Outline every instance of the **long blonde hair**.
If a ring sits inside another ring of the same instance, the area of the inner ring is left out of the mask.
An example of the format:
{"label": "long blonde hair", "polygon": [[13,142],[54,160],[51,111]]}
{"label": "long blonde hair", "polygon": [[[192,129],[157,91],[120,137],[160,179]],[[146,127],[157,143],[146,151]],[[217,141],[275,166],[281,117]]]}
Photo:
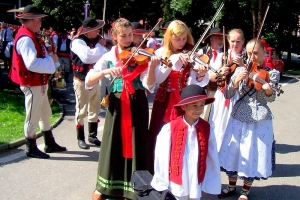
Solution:
{"label": "long blonde hair", "polygon": [[[132,27],[132,24],[127,19],[123,18],[121,18],[117,19],[117,20],[113,22],[112,26],[111,31],[112,36],[116,37],[119,32],[120,27]],[[114,45],[118,44],[116,43],[118,42],[114,39],[112,39]]]}
{"label": "long blonde hair", "polygon": [[165,48],[162,56],[165,58],[165,57],[169,58],[173,53],[172,50],[172,46],[171,39],[177,37],[179,37],[185,33],[187,33],[187,41],[186,43],[193,45],[194,45],[194,40],[189,29],[185,23],[179,20],[173,20],[169,25],[164,35],[164,46]]}

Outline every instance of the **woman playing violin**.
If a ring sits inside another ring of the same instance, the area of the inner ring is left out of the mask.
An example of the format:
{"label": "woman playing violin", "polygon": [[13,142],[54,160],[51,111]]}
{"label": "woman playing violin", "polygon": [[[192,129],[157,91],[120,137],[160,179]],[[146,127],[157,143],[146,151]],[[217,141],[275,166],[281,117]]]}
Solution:
{"label": "woman playing violin", "polygon": [[[154,149],[157,136],[163,125],[169,122],[172,114],[173,105],[180,101],[180,93],[188,84],[196,84],[203,87],[208,83],[208,78],[207,69],[201,66],[195,66],[199,68],[198,72],[193,70],[189,60],[189,55],[182,52],[184,50],[191,50],[193,46],[194,42],[190,31],[186,24],[179,20],[174,20],[169,25],[164,35],[164,46],[155,51],[155,54],[161,58],[169,60],[172,64],[172,68],[160,64],[155,68],[149,67],[146,82],[149,88],[152,88],[151,92],[155,91],[153,85],[158,84],[158,89],[154,101],[150,123],[149,131],[150,137],[150,150],[151,156],[150,156],[152,167],[154,164]],[[153,169],[151,171],[153,174]]]}
{"label": "woman playing violin", "polygon": [[149,149],[147,146],[149,140],[148,133],[149,112],[148,107],[148,102],[143,82],[147,73],[147,67],[154,68],[160,63],[160,58],[152,57],[149,66],[147,62],[142,64],[135,62],[129,62],[133,63],[127,67],[123,67],[124,61],[121,60],[120,55],[126,47],[130,46],[133,41],[133,31],[131,23],[128,20],[120,18],[114,24],[112,31],[112,36],[115,44],[109,52],[105,54],[95,65],[93,70],[87,75],[86,82],[86,86],[91,87],[106,75],[110,78],[118,77],[112,84],[112,88],[109,95],[109,105],[107,110],[102,139],[102,147],[100,151],[97,177],[96,190],[92,195],[92,199],[102,199],[103,195],[107,195],[121,198],[136,199],[135,194],[130,186],[131,174],[136,170],[147,170],[149,166]]}
{"label": "woman playing violin", "polygon": [[[217,143],[217,148],[219,152],[220,146],[222,142],[228,121],[234,104],[239,97],[238,92],[230,99],[225,99],[224,94],[225,86],[219,90],[217,90],[214,96],[216,101],[212,104],[210,112],[209,121],[211,128],[211,132],[215,134]],[[247,50],[244,49],[245,38],[242,30],[238,29],[232,29],[228,34],[227,38],[229,45],[227,61],[227,65],[232,64],[229,70],[231,69],[235,70],[236,66],[244,66],[243,52]],[[230,76],[235,72],[233,71],[224,77],[225,78],[230,80]]]}
{"label": "woman playing violin", "polygon": [[[266,103],[275,101],[276,93],[271,87],[279,82],[280,73],[276,70],[269,71],[270,81],[263,84],[261,90],[257,90],[253,86],[248,84],[249,72],[243,67],[238,67],[232,77],[230,83],[227,87],[224,96],[231,99],[238,92],[240,96],[233,108],[224,136],[219,154],[220,164],[222,171],[225,171],[229,179],[229,183],[227,187],[221,191],[220,198],[228,197],[235,194],[236,190],[236,182],[239,177],[245,181],[240,194],[239,200],[247,200],[250,188],[255,179],[266,179],[271,176],[274,169],[275,161],[273,127],[272,120],[273,116],[270,109]],[[252,39],[247,43],[246,48],[248,56],[251,62],[256,63],[263,67],[265,50],[260,40],[256,44],[256,39]]]}

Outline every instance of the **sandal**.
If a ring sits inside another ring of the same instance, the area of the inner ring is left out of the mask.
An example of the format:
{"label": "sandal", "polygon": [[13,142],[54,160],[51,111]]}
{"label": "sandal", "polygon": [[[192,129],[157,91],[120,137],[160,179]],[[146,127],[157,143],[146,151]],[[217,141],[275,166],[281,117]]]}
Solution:
{"label": "sandal", "polygon": [[243,194],[242,193],[238,199],[239,200],[249,200],[248,196],[247,196]]}
{"label": "sandal", "polygon": [[91,194],[92,200],[102,200],[103,198],[102,194],[100,193],[96,193],[95,191]]}
{"label": "sandal", "polygon": [[219,195],[217,196],[220,198],[227,198],[227,197],[235,195],[236,191],[236,188],[233,189],[235,190],[230,190],[228,186],[227,188],[223,189]]}

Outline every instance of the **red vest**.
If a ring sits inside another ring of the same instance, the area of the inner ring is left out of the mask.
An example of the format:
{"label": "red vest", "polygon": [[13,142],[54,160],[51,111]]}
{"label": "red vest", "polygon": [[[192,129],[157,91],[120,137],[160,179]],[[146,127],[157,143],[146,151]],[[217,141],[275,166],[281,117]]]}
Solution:
{"label": "red vest", "polygon": [[[183,117],[181,116],[170,122],[171,130],[171,142],[170,165],[170,181],[171,181],[177,184],[182,185],[182,177],[183,159],[186,142],[187,132],[188,132],[188,128],[187,124],[183,121]],[[210,131],[210,127],[209,123],[199,117],[198,123],[195,125],[197,135],[199,152],[198,162],[198,182],[199,184],[203,181],[206,169],[206,160],[208,151],[208,147]]]}
{"label": "red vest", "polygon": [[37,58],[44,58],[45,56],[45,50],[43,41],[39,38],[37,34],[31,31],[24,26],[22,26],[18,31],[15,37],[15,41],[14,42],[15,46],[13,51],[12,60],[12,67],[9,76],[13,82],[25,86],[37,86],[44,85],[48,84],[48,79],[50,75],[48,74],[42,74],[30,71],[27,69],[23,60],[22,55],[19,55],[16,50],[16,46],[19,39],[20,38],[24,36],[27,36],[31,38],[35,46],[37,53]]}

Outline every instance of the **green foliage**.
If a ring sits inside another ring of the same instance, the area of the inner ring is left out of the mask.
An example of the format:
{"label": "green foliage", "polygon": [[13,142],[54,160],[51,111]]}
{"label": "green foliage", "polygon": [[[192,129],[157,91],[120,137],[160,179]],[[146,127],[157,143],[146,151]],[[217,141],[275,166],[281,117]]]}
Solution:
{"label": "green foliage", "polygon": [[189,12],[192,2],[192,0],[171,0],[170,7],[172,9],[174,9],[174,11],[179,12],[183,15],[185,15]]}
{"label": "green foliage", "polygon": [[[23,129],[25,116],[24,99],[24,95],[15,92],[11,90],[0,90],[0,144],[11,142],[24,137],[24,131]],[[51,124],[53,124],[60,116],[61,108],[55,101],[51,106],[52,111]]]}

